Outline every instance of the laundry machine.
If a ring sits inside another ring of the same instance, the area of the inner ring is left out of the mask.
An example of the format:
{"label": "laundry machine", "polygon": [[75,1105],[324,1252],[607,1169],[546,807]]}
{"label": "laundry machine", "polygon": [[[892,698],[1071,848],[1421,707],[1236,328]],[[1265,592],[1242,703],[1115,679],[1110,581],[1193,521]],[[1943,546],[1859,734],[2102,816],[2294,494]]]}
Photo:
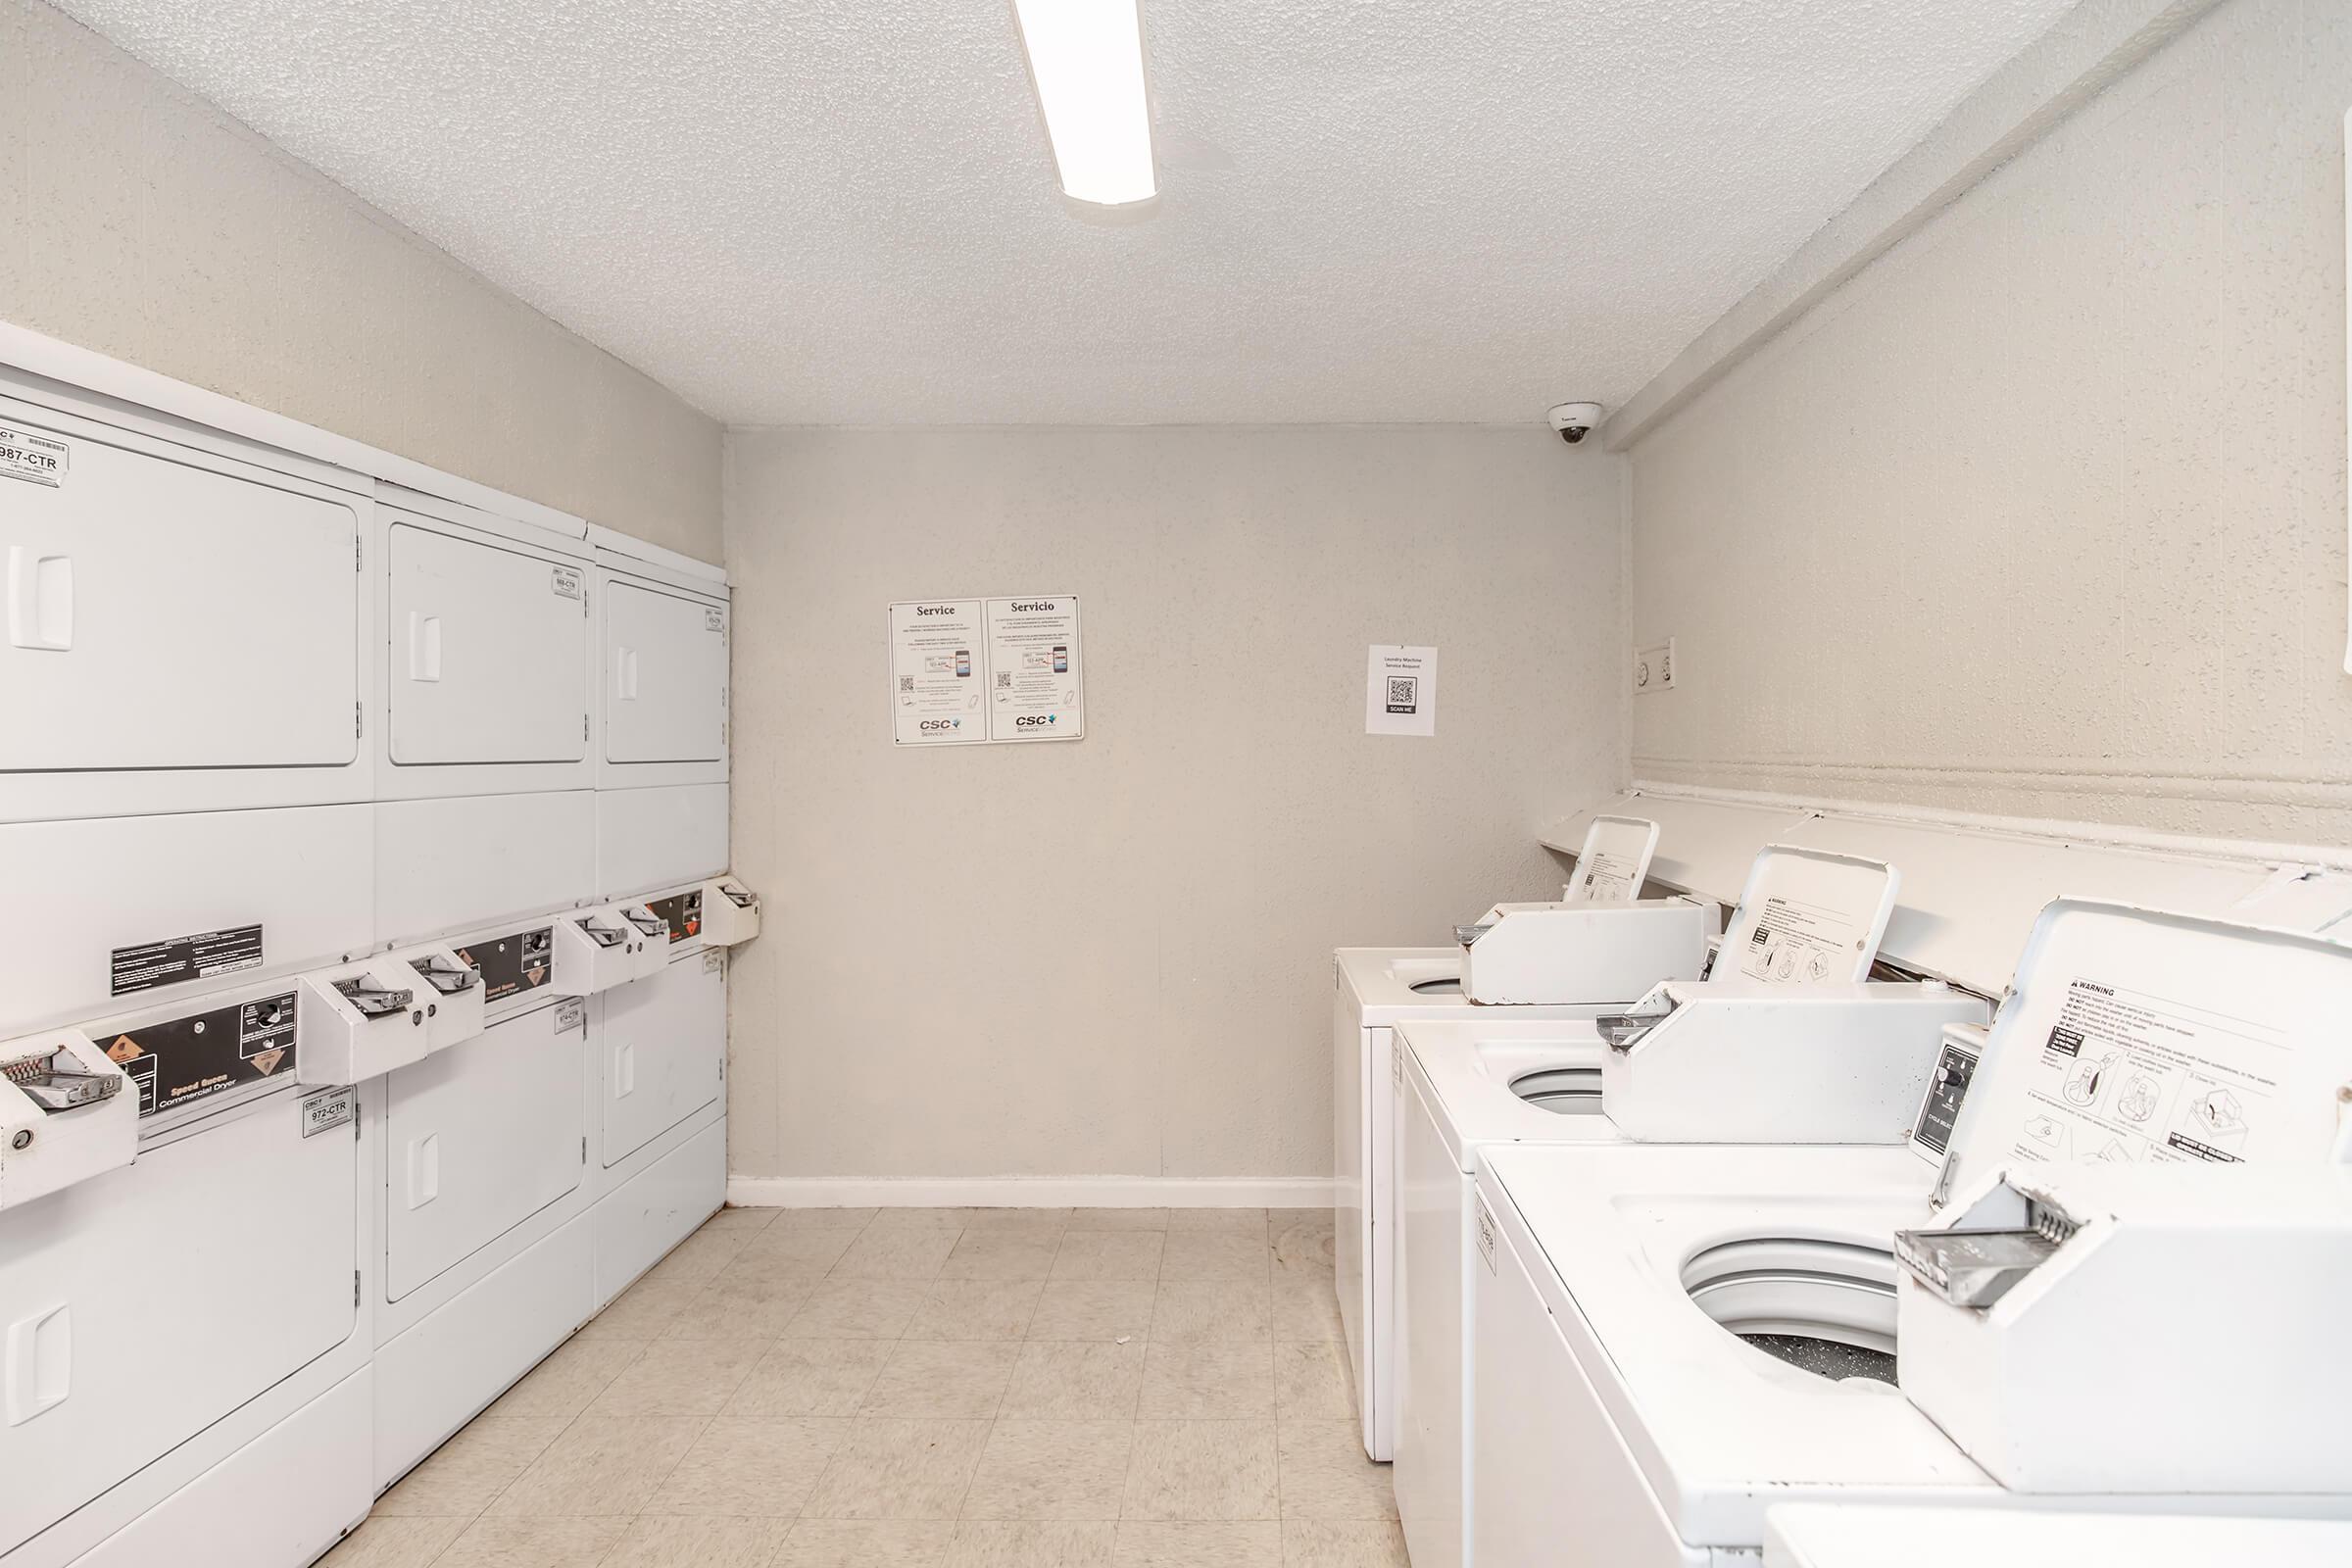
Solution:
{"label": "laundry machine", "polygon": [[[1396,1099],[1397,1204],[1395,1493],[1410,1551],[1421,1568],[1464,1564],[1474,1554],[1469,1530],[1479,1481],[1469,1448],[1479,1347],[1469,1329],[1474,1276],[1492,1261],[1492,1221],[1478,1204],[1474,1175],[1494,1144],[1611,1144],[1659,1135],[1695,1142],[1764,1142],[1787,1136],[1836,1144],[1885,1141],[1916,1102],[1943,1027],[1984,1019],[1984,1002],[1937,983],[1864,983],[1896,892],[1894,871],[1861,858],[1770,845],[1758,854],[1716,966],[1724,979],[1663,982],[1628,1013],[1596,1023],[1519,1027],[1408,1019],[1396,1026],[1405,1082]],[[1671,1019],[1639,1078],[1611,1084],[1612,1059],[1627,1054],[1628,1018]],[[1658,1099],[1671,1101],[1672,1118],[1652,1110]]]}
{"label": "laundry machine", "polygon": [[[1712,906],[1687,899],[1636,900],[1657,837],[1654,824],[1631,818],[1600,817],[1588,830],[1578,877],[1561,904],[1496,906],[1449,949],[1344,949],[1336,951],[1333,1037],[1335,1165],[1335,1281],[1368,1455],[1386,1461],[1392,1449],[1394,1097],[1402,1069],[1391,1039],[1394,1023],[1407,1016],[1586,1018],[1639,996],[1659,978],[1699,972]],[[1472,954],[1498,954],[1487,971],[1519,1004],[1487,1006],[1464,992],[1464,978]]]}
{"label": "laundry machine", "polygon": [[726,1031],[726,952],[702,937],[701,904],[706,885],[699,880],[616,906],[660,921],[666,934],[646,975],[602,993],[593,1001],[599,1016],[589,1144],[589,1178],[595,1250],[594,1299],[600,1305],[617,1294],[723,1203]]}
{"label": "laundry machine", "polygon": [[[1570,1539],[1589,1561],[1635,1565],[1740,1561],[1761,1551],[1766,1502],[1855,1498],[1969,1507],[2007,1502],[2071,1511],[2112,1506],[2117,1493],[2009,1491],[1897,1387],[1896,1233],[1930,1224],[1942,1200],[2003,1165],[2073,1162],[2323,1162],[2339,1154],[2338,1105],[2352,1063],[2339,1022],[2352,1005],[2352,951],[2317,937],[2061,899],[2038,921],[1980,1056],[1962,1030],[1947,1035],[1904,1148],[1529,1148],[1489,1150],[1477,1191],[1495,1222],[1494,1273],[1476,1282],[1475,1543],[1488,1562],[1551,1561]],[[2154,1512],[2347,1516],[2352,1494],[2181,1489],[2132,1499]],[[2113,1354],[2112,1334],[2086,1331],[2072,1348],[2091,1386],[2152,1375],[2143,1357]],[[2102,1063],[2084,1100],[2083,1063]]]}
{"label": "laundry machine", "polygon": [[[368,1237],[371,1231],[355,1089],[298,1084],[301,1034],[296,986],[279,978],[82,1022],[77,1029],[123,1077],[117,1102],[136,1109],[135,1159],[0,1212],[0,1563],[36,1568],[76,1561],[155,1561],[165,1541],[214,1542],[217,1527],[270,1502],[240,1542],[241,1561],[299,1568],[368,1509]],[[173,1560],[223,1561],[225,1548],[192,1544]]]}
{"label": "laundry machine", "polygon": [[1774,1506],[1766,1513],[1765,1568],[1883,1568],[1898,1562],[1908,1568],[2080,1568],[2092,1563],[2117,1568],[2211,1568],[2218,1564],[2259,1564],[2266,1568],[2330,1568],[2352,1560],[2352,1523],[2342,1521],[2167,1515],[2114,1511],[2066,1515],[2010,1507],[1967,1509],[1851,1503],[1807,1503]]}

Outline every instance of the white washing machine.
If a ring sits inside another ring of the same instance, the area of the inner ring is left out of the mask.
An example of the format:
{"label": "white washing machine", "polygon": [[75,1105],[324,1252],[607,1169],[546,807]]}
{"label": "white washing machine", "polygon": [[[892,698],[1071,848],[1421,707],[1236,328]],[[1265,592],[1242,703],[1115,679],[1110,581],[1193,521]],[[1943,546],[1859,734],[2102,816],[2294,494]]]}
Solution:
{"label": "white washing machine", "polygon": [[[1467,1440],[1473,1417],[1477,1346],[1468,1329],[1474,1274],[1493,1265],[1493,1227],[1480,1210],[1474,1177],[1484,1154],[1497,1144],[1616,1144],[1653,1129],[1635,1101],[1667,1094],[1687,1115],[1685,1074],[1625,1086],[1616,1104],[1603,1103],[1609,1050],[1593,1025],[1491,1025],[1484,1017],[1467,1022],[1404,1020],[1396,1027],[1405,1081],[1396,1101],[1397,1197],[1395,1491],[1409,1549],[1420,1568],[1455,1568],[1473,1559],[1469,1529],[1478,1482]],[[1893,901],[1897,877],[1888,867],[1856,858],[1771,846],[1758,854],[1718,967],[1742,959],[1750,973],[1718,981],[1659,986],[1659,994],[1690,997],[1676,1008],[1685,1027],[1716,1008],[1730,1027],[1758,1031],[1744,1054],[1771,1057],[1779,1044],[1761,1020],[1791,1012],[1790,992],[1807,993],[1806,1032],[1853,1056],[1907,1069],[1896,1093],[1905,1106],[1916,1102],[1934,1043],[1945,1025],[1983,1019],[1983,1002],[1941,986],[1863,985]],[[1868,1072],[1848,1071],[1831,1087],[1808,1082],[1801,1093],[1820,1103],[1808,1134],[1826,1140],[1867,1138],[1885,1095]],[[1701,1065],[1726,1091],[1721,1114],[1700,1118],[1698,1136],[1726,1141],[1772,1137],[1787,1099],[1747,1091],[1710,1051]]]}
{"label": "white washing machine", "polygon": [[[1584,1019],[1641,995],[1656,980],[1703,962],[1705,905],[1678,899],[1668,928],[1565,972],[1543,965],[1541,945],[1521,943],[1511,980],[1540,972],[1543,988],[1516,993],[1542,1000],[1482,1007],[1464,993],[1466,955],[1496,927],[1462,928],[1463,941],[1450,948],[1336,950],[1333,1033],[1336,1288],[1353,1374],[1367,1455],[1383,1462],[1392,1456],[1394,1336],[1394,1102],[1403,1066],[1391,1038],[1395,1022],[1409,1017]],[[1524,910],[1531,927],[1557,910],[1588,919],[1600,909],[1635,904],[1658,840],[1654,822],[1603,814],[1590,821],[1575,877],[1557,906],[1497,906],[1488,916]],[[1570,940],[1587,933],[1571,926]]]}
{"label": "white washing machine", "polygon": [[[1492,1149],[1477,1183],[1496,1225],[1495,1273],[1475,1283],[1475,1542],[1493,1564],[1547,1560],[1571,1538],[1597,1563],[1700,1565],[1751,1559],[1762,1550],[1766,1502],[1848,1498],[1975,1506],[2013,1500],[2054,1510],[2112,1506],[2115,1494],[2007,1494],[1894,1386],[1894,1231],[1928,1223],[1942,1189],[2021,1159],[2323,1161],[2337,1139],[2337,1097],[2352,1068],[2339,1021],[2352,1010],[2352,951],[2313,937],[2062,899],[2038,922],[1980,1061],[1950,1037],[1905,1149]],[[2185,1493],[2133,1499],[2154,1512],[2352,1515],[2352,1494]],[[2109,1359],[2113,1377],[2140,1376],[2131,1357]]]}
{"label": "white washing machine", "polygon": [[2014,1508],[1960,1509],[1851,1504],[1785,1504],[1768,1510],[1763,1559],[1767,1568],[1975,1568],[1995,1563],[2007,1568],[2210,1568],[2222,1564],[2259,1564],[2266,1568],[2332,1568],[2352,1560],[2352,1525],[2345,1522],[2106,1512],[2063,1515]]}

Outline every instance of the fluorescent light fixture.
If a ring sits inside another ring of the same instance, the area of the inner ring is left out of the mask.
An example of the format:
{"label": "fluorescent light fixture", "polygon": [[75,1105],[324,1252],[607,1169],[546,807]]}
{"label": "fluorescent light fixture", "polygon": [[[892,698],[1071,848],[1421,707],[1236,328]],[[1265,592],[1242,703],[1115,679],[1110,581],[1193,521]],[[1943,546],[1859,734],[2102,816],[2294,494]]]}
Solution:
{"label": "fluorescent light fixture", "polygon": [[1138,0],[1014,0],[1014,9],[1062,188],[1073,201],[1103,207],[1127,206],[1154,198],[1156,186]]}

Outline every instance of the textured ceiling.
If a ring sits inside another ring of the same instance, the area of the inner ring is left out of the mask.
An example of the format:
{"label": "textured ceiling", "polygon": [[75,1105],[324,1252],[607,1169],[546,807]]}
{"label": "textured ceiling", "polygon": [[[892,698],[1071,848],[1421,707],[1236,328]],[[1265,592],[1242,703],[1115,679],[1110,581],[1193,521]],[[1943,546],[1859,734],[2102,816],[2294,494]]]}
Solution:
{"label": "textured ceiling", "polygon": [[1060,202],[1006,0],[62,0],[69,12],[424,234],[492,279],[724,419],[741,423],[1527,421],[1565,398],[1620,403],[2073,0],[1144,0],[1165,173],[1156,212],[1118,226],[1077,220]]}

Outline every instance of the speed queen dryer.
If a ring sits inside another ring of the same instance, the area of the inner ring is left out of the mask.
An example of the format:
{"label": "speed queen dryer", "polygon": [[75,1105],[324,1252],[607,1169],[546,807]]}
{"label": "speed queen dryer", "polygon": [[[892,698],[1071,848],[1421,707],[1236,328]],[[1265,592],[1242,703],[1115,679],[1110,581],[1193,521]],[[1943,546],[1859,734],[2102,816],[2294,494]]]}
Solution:
{"label": "speed queen dryer", "polygon": [[480,978],[489,1027],[474,1039],[388,1074],[382,1087],[380,1298],[376,1307],[375,1482],[387,1486],[511,1385],[592,1314],[593,1262],[586,1212],[591,1003],[555,992],[552,965],[556,916],[544,915],[460,936],[450,944]]}
{"label": "speed queen dryer", "polygon": [[596,1302],[608,1301],[724,1203],[726,1001],[725,950],[702,941],[700,915],[703,882],[697,881],[628,905],[664,922],[668,954],[650,975],[603,992],[590,1004],[601,1011],[597,1076],[599,1096],[591,1141]]}
{"label": "speed queen dryer", "polygon": [[592,527],[597,563],[594,595],[599,631],[598,702],[601,714],[601,749],[597,772],[598,894],[610,900],[719,874],[727,865],[729,595],[721,569]]}
{"label": "speed queen dryer", "polygon": [[[1450,950],[1342,949],[1335,954],[1334,1063],[1335,1104],[1335,1281],[1355,1382],[1366,1452],[1376,1460],[1391,1457],[1392,1282],[1393,1089],[1400,1070],[1392,1046],[1391,1026],[1404,1016],[1469,1016],[1484,1010],[1523,1018],[1584,1018],[1631,999],[1671,973],[1695,974],[1704,957],[1704,908],[1688,900],[1635,902],[1657,838],[1655,824],[1631,818],[1600,817],[1589,828],[1569,900],[1557,906],[1503,906],[1488,912],[1497,924],[1479,928],[1478,941],[1504,930],[1518,965],[1509,971],[1514,981],[1540,977],[1548,987],[1519,988],[1517,995],[1543,1004],[1483,1010],[1462,993],[1466,943]],[[1544,944],[1519,942],[1519,934],[1555,910],[1566,916],[1551,946],[1584,950],[1580,962],[1544,966]],[[1631,937],[1622,944],[1602,939],[1590,922],[1622,912]]]}
{"label": "speed queen dryer", "polygon": [[[1949,1039],[1905,1149],[1533,1148],[1489,1150],[1477,1189],[1496,1226],[1493,1270],[1476,1276],[1475,1541],[1489,1562],[1544,1561],[1569,1539],[1595,1563],[1702,1565],[1758,1553],[1767,1502],[1851,1498],[1970,1506],[2010,1501],[2072,1511],[2113,1506],[2114,1493],[2009,1494],[1889,1382],[1895,1348],[1894,1233],[1930,1223],[1938,1200],[2019,1161],[2327,1161],[2336,1151],[2339,1098],[2352,1073],[2342,1019],[2352,1011],[2352,951],[2320,938],[2062,899],[2037,922],[1980,1061],[1960,1032]],[[2159,1511],[2352,1514],[2352,1494],[2181,1491],[2133,1502]],[[2151,1367],[2102,1335],[2080,1345],[2085,1381],[2220,1374],[2221,1366]]]}
{"label": "speed queen dryer", "polygon": [[[1490,1237],[1477,1203],[1474,1173],[1493,1146],[1528,1143],[1613,1144],[1648,1135],[1650,1098],[1723,1102],[1720,1116],[1693,1117],[1692,1138],[1727,1141],[1876,1142],[1900,1136],[1945,1024],[1983,1020],[1984,1003],[1939,984],[1864,984],[1895,899],[1896,875],[1886,865],[1853,857],[1769,845],[1756,858],[1712,980],[1664,983],[1649,997],[1682,996],[1680,1024],[1695,1031],[1660,1054],[1690,1068],[1608,1091],[1608,1049],[1592,1023],[1525,1027],[1506,1033],[1485,1013],[1467,1023],[1405,1020],[1396,1030],[1406,1077],[1397,1099],[1398,1203],[1396,1494],[1408,1544],[1419,1568],[1460,1565],[1472,1555],[1467,1531],[1479,1480],[1468,1447],[1479,1348],[1468,1330],[1473,1291]],[[1740,1073],[1735,1055],[1763,1065],[1753,1078]]]}
{"label": "speed queen dryer", "polygon": [[363,1283],[368,1219],[352,1088],[299,1086],[300,1026],[294,983],[273,979],[85,1022],[79,1029],[123,1074],[139,1112],[136,1161],[0,1213],[0,1561],[12,1568],[52,1568],[70,1562],[135,1568],[161,1562],[302,1568],[366,1512],[370,1497],[368,1333]]}

